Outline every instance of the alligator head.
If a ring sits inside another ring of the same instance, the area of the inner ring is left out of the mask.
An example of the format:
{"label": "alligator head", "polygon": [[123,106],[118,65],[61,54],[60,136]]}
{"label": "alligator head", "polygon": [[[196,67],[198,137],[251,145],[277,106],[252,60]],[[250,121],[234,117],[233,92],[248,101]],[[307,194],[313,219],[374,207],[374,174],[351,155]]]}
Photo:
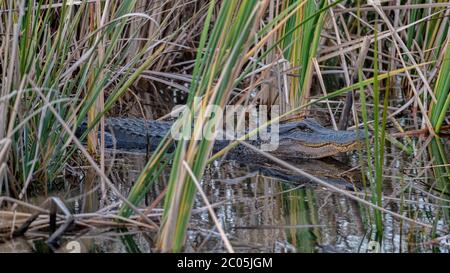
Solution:
{"label": "alligator head", "polygon": [[305,119],[305,120],[280,124],[279,131],[279,144],[277,149],[271,152],[272,154],[281,158],[321,158],[334,155],[341,152],[347,152],[353,150],[357,147],[358,141],[363,138],[363,133],[354,131],[337,131],[323,127],[313,119]]}

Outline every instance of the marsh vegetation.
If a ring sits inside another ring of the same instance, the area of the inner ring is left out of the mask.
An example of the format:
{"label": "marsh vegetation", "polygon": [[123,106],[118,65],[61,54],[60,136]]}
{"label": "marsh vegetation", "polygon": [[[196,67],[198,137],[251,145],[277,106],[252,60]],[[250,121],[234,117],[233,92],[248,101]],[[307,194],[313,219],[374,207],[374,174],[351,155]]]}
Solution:
{"label": "marsh vegetation", "polygon": [[[25,242],[25,251],[63,251],[69,241],[83,242],[83,251],[151,251],[174,252],[186,251],[235,252],[263,251],[278,252],[368,252],[375,243],[377,252],[450,252],[449,220],[450,50],[450,5],[448,1],[402,0],[358,1],[334,0],[88,0],[84,1],[0,0],[0,245],[4,251],[21,251],[8,246]],[[152,152],[140,153],[126,152],[105,148],[105,117],[133,117],[149,120],[174,120],[171,113],[177,104],[192,109],[192,135],[198,135],[214,126],[207,107],[214,105],[225,109],[227,105],[280,107],[281,114],[268,122],[284,122],[313,117],[325,126],[337,130],[357,130],[363,139],[354,151],[319,160],[288,161],[262,153],[250,164],[224,160],[224,154],[241,142],[239,138],[221,151],[213,154],[214,139],[176,141],[167,134]],[[48,246],[49,233],[69,220],[71,224]],[[37,212],[36,218],[19,237],[16,232]],[[58,201],[46,203],[47,198],[57,196],[63,205],[54,215]],[[81,136],[75,133],[84,121],[88,125]],[[331,185],[330,180],[351,185],[342,188]]]}

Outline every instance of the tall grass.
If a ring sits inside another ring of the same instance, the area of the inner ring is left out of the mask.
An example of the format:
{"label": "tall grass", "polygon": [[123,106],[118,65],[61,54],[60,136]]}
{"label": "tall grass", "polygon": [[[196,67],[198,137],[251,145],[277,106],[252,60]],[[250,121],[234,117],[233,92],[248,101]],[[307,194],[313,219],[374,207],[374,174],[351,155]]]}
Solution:
{"label": "tall grass", "polygon": [[[261,41],[267,41],[266,37],[272,35],[268,28],[264,28],[257,33],[253,30],[255,22],[259,20],[263,14],[262,6],[266,7],[268,2],[263,0],[263,4],[258,4],[248,1],[240,4],[225,2],[221,4],[214,27],[209,34],[209,23],[213,10],[211,6],[206,17],[205,25],[200,42],[196,62],[193,73],[193,79],[204,79],[200,82],[194,81],[190,87],[190,95],[187,105],[196,112],[200,113],[200,117],[194,124],[192,135],[198,137],[205,129],[210,132],[211,128],[203,126],[211,126],[208,110],[208,105],[224,106],[232,88],[248,73],[246,68],[243,75],[240,69],[251,56],[242,46],[246,45],[249,52],[256,52],[263,46],[261,42],[255,44],[253,48],[248,47],[261,35]],[[173,156],[172,171],[164,206],[165,210],[162,230],[160,236],[159,248],[163,251],[180,251],[184,243],[190,212],[196,191],[191,179],[181,167],[182,162],[186,161],[191,167],[197,178],[201,178],[204,168],[209,161],[209,155],[213,142],[207,140],[203,140],[198,143],[192,142],[179,142]],[[166,152],[171,142],[170,138],[166,138],[161,144],[138,179],[129,196],[131,203],[140,202],[149,186],[156,178],[157,170],[161,170],[162,157]],[[271,22],[267,25],[272,25],[276,29],[283,25],[289,17],[282,17],[296,15],[289,11],[298,10],[304,2],[294,1]],[[310,11],[304,20],[290,26],[276,43],[277,45],[298,28],[323,13],[326,8],[323,4],[322,9]],[[192,117],[183,116],[181,120],[183,124],[191,124]],[[200,108],[193,103],[196,97],[203,97]],[[284,48],[288,49],[297,43],[298,38],[290,39],[291,43]],[[125,205],[122,209],[122,215],[128,216],[131,212]],[[262,58],[276,47],[272,46],[258,58]],[[224,21],[234,15],[235,21]],[[319,30],[317,30],[315,39],[318,39]],[[216,54],[204,54],[204,52],[213,52]],[[206,40],[208,34],[210,38],[207,44]],[[302,60],[309,60],[307,56]],[[211,1],[211,5],[216,3]]]}
{"label": "tall grass", "polygon": [[[441,57],[441,65],[438,77],[435,84],[434,93],[437,100],[437,104],[431,103],[430,109],[431,115],[430,120],[433,126],[435,133],[439,133],[444,120],[449,110],[450,102],[450,45],[449,47],[450,38],[447,36],[446,45],[442,48],[446,48]],[[440,138],[438,137],[432,140],[429,150],[435,165],[437,165],[437,167],[433,169],[435,176],[439,183],[439,186],[442,192],[447,193],[449,192],[450,175],[450,169],[447,154]],[[448,210],[446,214],[448,216]]]}
{"label": "tall grass", "polygon": [[431,115],[430,120],[433,126],[435,133],[439,133],[443,122],[447,114],[450,104],[450,78],[447,76],[450,75],[450,39],[448,36],[446,40],[443,44],[442,48],[443,48],[441,56],[440,55],[441,60],[439,72],[435,85],[434,92],[437,102],[435,103],[432,102],[430,108]]}
{"label": "tall grass", "polygon": [[[3,101],[1,105],[2,117],[0,121],[3,136],[11,139],[11,160],[8,161],[17,189],[23,196],[31,182],[52,182],[60,174],[74,150],[67,148],[70,143],[69,134],[62,128],[36,91],[40,89],[70,127],[75,128],[89,115],[89,124],[91,128],[95,126],[103,115],[108,112],[144,70],[150,67],[160,57],[164,47],[162,43],[152,37],[135,52],[129,50],[133,45],[133,40],[140,32],[131,32],[133,25],[143,26],[153,22],[150,17],[144,14],[135,13],[130,16],[130,12],[134,10],[136,1],[126,1],[89,4],[84,1],[75,5],[66,0],[55,6],[42,1],[1,1],[0,9],[10,12],[2,12],[2,29],[6,30],[2,44],[2,97],[10,97],[9,101]],[[96,152],[97,132],[91,134],[88,143],[91,153]],[[167,18],[162,17],[159,28],[166,26],[170,17],[170,12]]]}
{"label": "tall grass", "polygon": [[[221,3],[219,12],[208,42],[205,48],[207,53],[214,52],[214,54],[204,54],[200,47],[198,55],[202,54],[201,61],[196,63],[193,76],[203,80],[191,85],[191,94],[188,104],[191,110],[195,109],[194,101],[195,96],[204,98],[199,110],[199,119],[194,121],[193,132],[192,136],[197,136],[194,140],[179,141],[174,157],[167,194],[164,205],[165,209],[159,242],[159,246],[162,251],[180,251],[183,246],[191,208],[195,197],[196,189],[190,176],[186,175],[187,170],[182,167],[183,161],[188,164],[197,178],[201,178],[212,147],[213,141],[203,138],[197,143],[196,139],[206,130],[209,132],[220,123],[221,117],[214,117],[207,106],[211,105],[224,106],[230,91],[234,86],[234,80],[239,74],[241,68],[246,60],[241,57],[250,44],[249,43],[255,32],[255,24],[269,2],[244,1],[240,3],[232,1],[226,1]],[[191,121],[193,117],[190,112],[185,120]],[[191,126],[185,126],[182,130],[189,130]],[[208,22],[205,23],[205,30],[209,28]],[[211,8],[216,4],[213,0]]]}
{"label": "tall grass", "polygon": [[[375,27],[375,31],[374,56],[373,58],[374,62],[374,75],[373,92],[374,114],[373,112],[374,118],[374,166],[375,170],[374,175],[374,180],[373,191],[375,200],[374,203],[381,207],[383,206],[382,201],[382,193],[383,171],[383,161],[384,141],[386,116],[387,115],[383,114],[382,125],[380,129],[379,119],[380,117],[379,111],[380,93],[380,85],[378,79],[379,69],[378,42],[378,33]],[[375,211],[375,219],[377,227],[377,232],[379,236],[381,236],[383,227],[382,224],[382,216],[380,211]],[[386,107],[384,112],[386,112]]]}
{"label": "tall grass", "polygon": [[[317,55],[318,44],[325,16],[325,12],[317,12],[327,6],[326,0],[318,3],[314,1],[297,1],[301,2],[302,8],[298,9],[295,16],[291,17],[284,26],[283,30],[280,34],[282,43],[280,48],[284,51],[284,56],[293,68],[292,73],[299,75],[292,79],[289,87],[289,103],[292,108],[299,106],[305,103],[311,86],[313,66],[312,59]],[[282,8],[289,3],[294,1],[286,1],[282,4]],[[306,18],[312,18],[305,22],[299,26]]]}
{"label": "tall grass", "polygon": [[[74,131],[84,120],[88,120],[88,129],[81,138],[100,167],[89,178],[96,183],[98,176],[105,180],[104,116],[128,113],[119,110],[125,96],[145,82],[154,85],[158,94],[164,86],[189,90],[186,107],[194,111],[182,115],[177,124],[183,134],[198,137],[205,131],[212,131],[223,117],[213,117],[210,106],[224,106],[229,103],[260,103],[261,93],[268,89],[277,93],[272,103],[289,105],[283,117],[326,103],[332,115],[341,113],[341,98],[348,92],[354,92],[355,102],[351,105],[354,128],[364,128],[365,174],[370,184],[372,203],[382,208],[386,170],[387,142],[419,159],[428,150],[421,146],[430,142],[427,155],[432,162],[432,171],[442,193],[448,193],[449,171],[447,152],[439,136],[447,122],[450,103],[450,85],[449,8],[444,0],[431,2],[423,0],[402,1],[401,6],[391,6],[391,2],[385,1],[381,5],[367,4],[362,1],[289,0],[237,1],[214,0],[120,1],[85,1],[3,0],[0,4],[0,176],[10,186],[5,194],[0,182],[0,195],[11,195],[25,200],[30,192],[48,192],[57,179],[64,176],[66,168],[74,161],[80,161],[70,132],[60,122],[59,117]],[[131,205],[139,205],[155,181],[170,165],[170,176],[163,206],[164,210],[158,240],[158,248],[162,251],[182,251],[197,190],[194,180],[201,181],[205,167],[226,151],[210,156],[214,141],[210,139],[174,141],[168,134],[152,155],[130,191],[127,204],[123,204],[119,214],[126,217],[137,211]],[[374,221],[379,239],[383,233],[383,216],[379,210],[374,210]],[[325,79],[330,76],[341,81],[330,86]],[[307,203],[302,192],[302,202],[292,205],[292,210]],[[368,40],[368,54],[359,55],[365,44]],[[139,250],[128,237],[129,248]],[[443,208],[443,214],[448,217],[448,210]],[[239,142],[234,142],[226,149],[230,149]],[[418,136],[413,142],[409,135]],[[159,75],[149,79],[152,72]],[[168,153],[175,144],[174,153]],[[303,214],[297,218],[307,220]]]}

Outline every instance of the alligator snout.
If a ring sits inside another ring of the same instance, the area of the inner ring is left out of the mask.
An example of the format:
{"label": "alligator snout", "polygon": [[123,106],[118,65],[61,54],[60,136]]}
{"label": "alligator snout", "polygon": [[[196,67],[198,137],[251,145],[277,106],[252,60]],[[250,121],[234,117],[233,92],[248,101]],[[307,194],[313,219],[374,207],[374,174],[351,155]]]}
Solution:
{"label": "alligator snout", "polygon": [[363,130],[353,131],[337,131],[324,127],[312,119],[306,119],[304,120],[280,125],[280,135],[279,148],[273,153],[281,157],[300,158],[321,158],[334,155],[338,153],[354,150],[357,146],[358,142],[365,138]]}

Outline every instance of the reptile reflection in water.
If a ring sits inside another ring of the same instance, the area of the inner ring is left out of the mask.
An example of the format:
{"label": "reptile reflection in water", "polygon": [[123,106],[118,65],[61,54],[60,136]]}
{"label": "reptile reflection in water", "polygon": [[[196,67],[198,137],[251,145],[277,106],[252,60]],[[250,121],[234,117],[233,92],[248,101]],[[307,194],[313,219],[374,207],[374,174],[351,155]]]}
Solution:
{"label": "reptile reflection in water", "polygon": [[[273,178],[287,184],[294,185],[302,184],[317,185],[313,181],[297,173],[270,162],[248,162],[234,161],[234,165],[228,161],[223,161],[217,171],[221,177],[228,177],[222,180],[232,184],[252,176],[258,175]],[[289,163],[297,168],[309,173],[326,182],[344,190],[357,191],[361,190],[363,186],[361,182],[361,173],[357,170],[349,170],[350,167],[338,160],[331,158],[324,158],[322,159],[297,160]],[[231,173],[239,177],[230,178]]]}
{"label": "reptile reflection in water", "polygon": [[[339,202],[339,195],[334,195],[332,191],[324,191],[307,179],[276,165],[266,163],[262,164],[240,163],[236,161],[224,161],[218,166],[213,166],[207,169],[205,180],[210,181],[206,187],[209,196],[220,196],[227,195],[233,200],[238,200],[242,193],[241,191],[225,192],[225,189],[231,189],[240,185],[246,191],[259,198],[245,200],[245,202],[260,200],[262,206],[267,208],[268,213],[260,211],[239,215],[239,217],[248,217],[246,224],[230,218],[229,223],[235,223],[234,229],[238,237],[247,239],[250,246],[253,243],[261,243],[268,247],[280,247],[278,240],[271,245],[269,239],[263,243],[259,238],[272,238],[281,235],[289,244],[285,244],[281,251],[307,252],[330,252],[339,250],[333,249],[334,243],[334,236],[339,237],[340,228],[335,218],[346,213],[351,213],[353,220],[351,228],[359,237],[365,233],[357,203],[350,200],[345,204],[354,208],[343,211],[332,203]],[[347,165],[331,158],[319,160],[315,159],[298,161],[291,164],[314,175],[327,182],[351,191],[354,186],[359,188],[360,172],[356,170],[349,170]],[[240,205],[233,202],[229,205],[234,207],[239,212]],[[211,188],[217,191],[220,189],[224,192],[208,192]],[[219,198],[212,200],[219,203]],[[330,238],[329,233],[335,234]]]}

